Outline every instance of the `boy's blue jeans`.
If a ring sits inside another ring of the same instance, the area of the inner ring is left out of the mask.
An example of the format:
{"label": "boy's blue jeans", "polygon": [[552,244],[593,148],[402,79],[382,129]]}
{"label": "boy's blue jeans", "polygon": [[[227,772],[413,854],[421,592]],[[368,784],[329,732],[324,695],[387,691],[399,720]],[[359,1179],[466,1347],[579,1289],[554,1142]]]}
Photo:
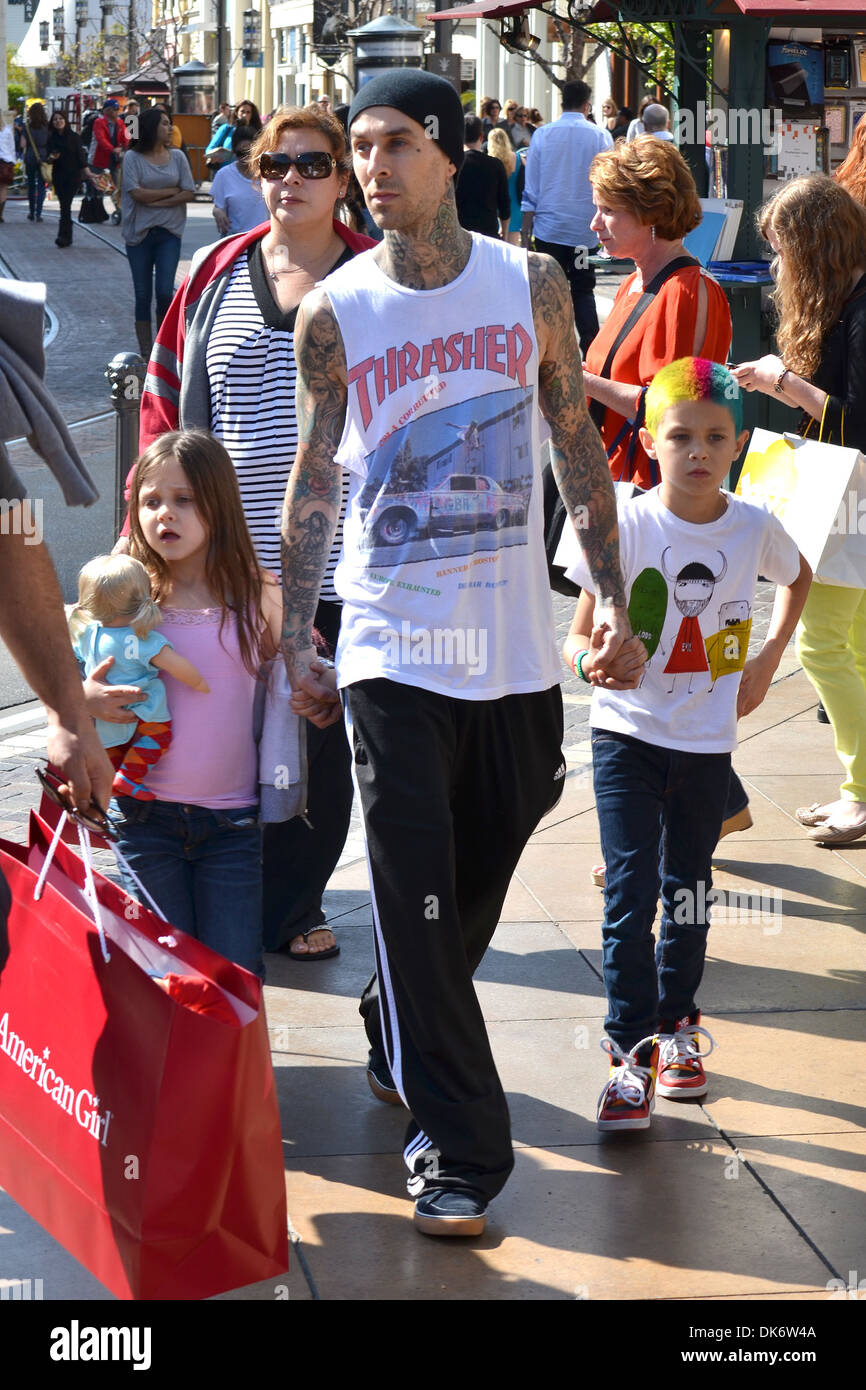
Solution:
{"label": "boy's blue jeans", "polygon": [[[219,811],[186,804],[118,797],[112,800],[119,848],[172,926],[185,932],[263,979],[261,835],[257,806]],[[136,887],[120,868],[125,890],[137,898]]]}
{"label": "boy's blue jeans", "polygon": [[[712,886],[711,863],[725,811],[731,771],[731,754],[688,753],[653,746],[631,737],[601,729],[592,729],[594,783],[603,857],[606,865],[603,940],[603,973],[609,1011],[605,1024],[608,1035],[625,1050],[658,1030],[661,1020],[671,1023],[696,1010],[695,996],[703,974],[707,929],[707,901]],[[661,889],[662,917],[655,954],[652,928]]]}

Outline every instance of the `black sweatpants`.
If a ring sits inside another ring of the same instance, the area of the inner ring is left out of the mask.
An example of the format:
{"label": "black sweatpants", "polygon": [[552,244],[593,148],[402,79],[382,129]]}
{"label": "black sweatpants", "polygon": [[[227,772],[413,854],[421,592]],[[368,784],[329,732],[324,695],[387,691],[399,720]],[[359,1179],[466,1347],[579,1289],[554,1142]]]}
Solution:
{"label": "black sweatpants", "polygon": [[345,692],[356,777],[364,815],[370,867],[380,1008],[371,1007],[375,995],[368,989],[361,1009],[372,1046],[383,1049],[396,1084],[412,1115],[405,1153],[412,1197],[431,1187],[470,1190],[489,1200],[501,1190],[513,1166],[509,1114],[471,978],[492,938],[514,869],[537,822],[558,801],[563,785],[561,694],[559,688],[483,702],[451,698],[384,678],[351,684]]}

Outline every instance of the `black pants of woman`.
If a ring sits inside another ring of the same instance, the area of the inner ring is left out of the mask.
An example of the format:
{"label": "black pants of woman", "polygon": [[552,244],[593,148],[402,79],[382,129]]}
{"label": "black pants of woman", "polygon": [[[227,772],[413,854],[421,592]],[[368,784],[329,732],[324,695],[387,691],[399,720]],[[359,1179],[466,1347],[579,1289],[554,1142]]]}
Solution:
{"label": "black pants of woman", "polygon": [[24,164],[27,180],[29,212],[28,214],[29,220],[42,220],[42,212],[47,186],[41,174],[40,164],[32,152],[26,151],[24,159]]}
{"label": "black pants of woman", "polygon": [[62,179],[55,173],[53,184],[59,203],[60,215],[59,230],[57,240],[57,245],[68,246],[72,244],[73,228],[71,212],[71,204],[80,184],[80,178],[72,180]]}

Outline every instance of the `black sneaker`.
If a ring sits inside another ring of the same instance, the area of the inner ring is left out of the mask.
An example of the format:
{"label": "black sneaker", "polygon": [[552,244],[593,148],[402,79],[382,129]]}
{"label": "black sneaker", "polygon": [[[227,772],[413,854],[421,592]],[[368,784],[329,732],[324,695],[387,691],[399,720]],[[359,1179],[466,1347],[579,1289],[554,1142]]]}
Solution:
{"label": "black sneaker", "polygon": [[473,1237],[481,1235],[484,1231],[486,1222],[486,1203],[480,1196],[464,1191],[435,1188],[426,1192],[416,1200],[414,1208],[414,1223],[418,1230],[427,1235],[450,1237]]}
{"label": "black sneaker", "polygon": [[384,1055],[371,1049],[369,1055],[366,1073],[369,1086],[374,1096],[382,1102],[393,1105],[402,1105],[403,1101],[394,1083],[391,1072]]}
{"label": "black sneaker", "polygon": [[816,712],[816,717],[818,722],[829,725],[831,721],[824,707],[822,702],[819,701]]}

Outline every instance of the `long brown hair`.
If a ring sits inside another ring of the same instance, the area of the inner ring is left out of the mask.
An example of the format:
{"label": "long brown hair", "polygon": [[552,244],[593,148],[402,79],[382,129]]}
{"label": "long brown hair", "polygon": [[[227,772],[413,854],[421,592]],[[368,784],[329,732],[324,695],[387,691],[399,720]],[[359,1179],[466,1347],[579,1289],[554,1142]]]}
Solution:
{"label": "long brown hair", "polygon": [[163,434],[141,454],[136,463],[129,496],[130,554],[143,562],[151,578],[154,601],[164,603],[170,592],[170,569],[164,559],[147,544],[139,519],[139,495],[151,471],[175,459],[185,473],[193,495],[195,506],[209,539],[205,570],[208,587],[222,610],[220,638],[229,613],[234,616],[242,661],[247,670],[255,676],[260,663],[267,629],[262,614],[262,574],[244,516],[236,473],[229,455],[220,442],[205,430],[184,430]]}
{"label": "long brown hair", "polygon": [[779,318],[778,347],[786,366],[809,381],[819,368],[822,347],[838,319],[850,289],[852,272],[857,266],[866,267],[866,209],[832,178],[822,174],[812,174],[795,179],[781,188],[758,212],[758,226],[765,239],[772,232],[782,252],[772,264],[777,286],[773,296]]}
{"label": "long brown hair", "polygon": [[845,159],[835,172],[834,178],[843,187],[860,203],[866,204],[866,118],[861,118],[853,133],[850,150]]}

